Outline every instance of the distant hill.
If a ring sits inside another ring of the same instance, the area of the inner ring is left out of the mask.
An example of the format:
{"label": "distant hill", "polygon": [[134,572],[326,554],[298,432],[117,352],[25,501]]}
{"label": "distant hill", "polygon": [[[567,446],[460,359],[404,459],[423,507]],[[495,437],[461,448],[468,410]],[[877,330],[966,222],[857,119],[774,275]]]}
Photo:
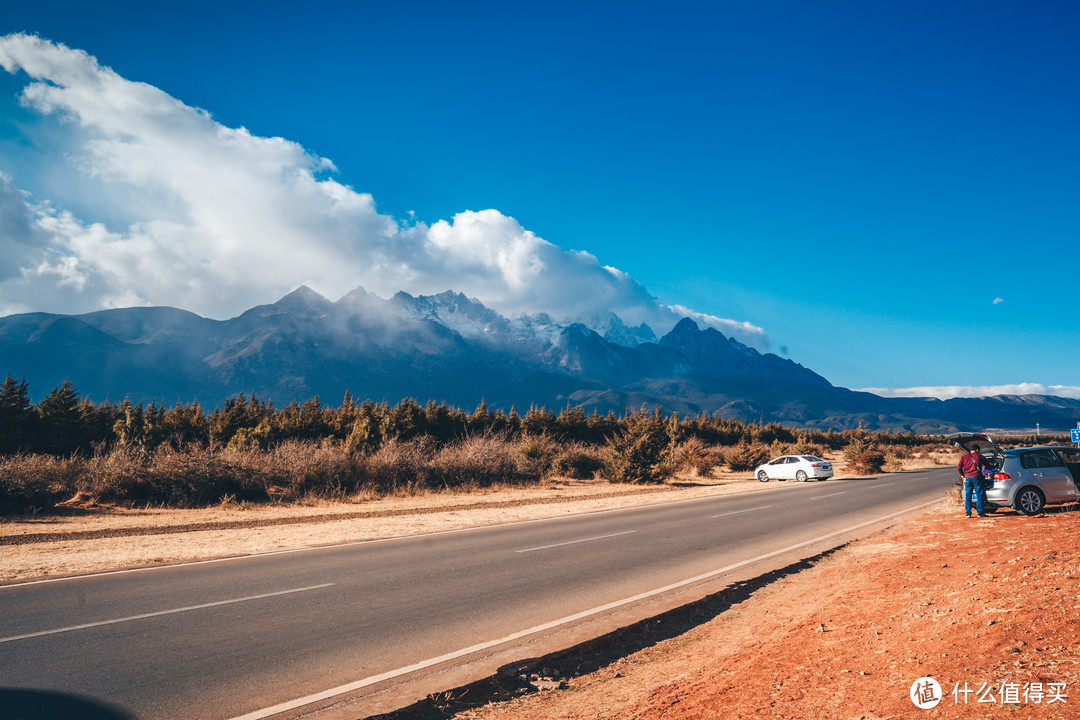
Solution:
{"label": "distant hill", "polygon": [[209,408],[240,392],[254,393],[279,405],[320,395],[325,403],[338,404],[348,390],[354,397],[395,402],[405,397],[446,402],[469,410],[485,399],[490,407],[526,409],[532,404],[557,409],[570,404],[603,412],[656,405],[682,414],[703,412],[750,421],[763,420],[817,427],[895,429],[931,432],[979,428],[1072,427],[1080,415],[1080,401],[1040,396],[1003,396],[975,399],[886,398],[833,386],[826,379],[793,361],[762,353],[686,318],[660,339],[646,324],[632,329],[613,313],[594,313],[575,323],[561,324],[542,314],[510,319],[456,292],[416,297],[401,292],[386,301],[359,288],[334,303],[304,286],[272,304],[255,307],[230,320],[218,321],[168,307],[114,309],[80,315],[24,314],[0,318],[0,373],[26,379],[36,399],[66,379],[94,401],[197,401]]}

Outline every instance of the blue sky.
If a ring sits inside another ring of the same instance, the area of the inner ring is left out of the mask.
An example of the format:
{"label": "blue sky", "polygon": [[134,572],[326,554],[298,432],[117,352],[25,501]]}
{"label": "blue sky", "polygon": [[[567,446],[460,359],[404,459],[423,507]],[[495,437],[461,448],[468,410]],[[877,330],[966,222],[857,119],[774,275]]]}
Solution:
{"label": "blue sky", "polygon": [[[375,210],[362,216],[382,237],[440,227],[461,243],[498,249],[499,237],[536,249],[532,234],[566,251],[583,251],[635,281],[603,296],[648,294],[668,306],[747,324],[749,337],[847,387],[1080,386],[1080,331],[1074,317],[1080,219],[1080,45],[1080,7],[1072,3],[961,2],[579,3],[324,3],[300,9],[286,3],[80,4],[47,1],[4,9],[0,33],[26,32],[85,53],[130,82],[147,83],[226,128],[245,128],[253,138],[280,138],[334,165],[311,166],[311,176],[369,195]],[[115,155],[108,171],[79,157],[101,130],[18,100],[29,77],[0,72],[0,171],[38,207],[37,221],[69,210],[79,223],[63,252],[89,255],[104,247],[88,238],[95,222],[124,242],[124,260],[97,263],[114,275],[80,277],[82,296],[53,257],[53,274],[67,283],[44,299],[24,283],[0,283],[0,308],[80,311],[89,303],[183,302],[182,288],[158,298],[143,287],[107,297],[86,290],[150,261],[131,257],[148,243],[133,229],[191,197],[153,183],[120,192]],[[311,267],[191,309],[219,317],[278,296],[279,287],[306,282],[330,297],[347,280]],[[508,312],[526,310],[531,294],[504,289],[482,297],[483,272],[455,284],[459,270],[427,271],[415,292],[447,284]],[[490,210],[500,235],[470,234],[463,212]],[[566,285],[580,285],[575,256],[549,258],[548,267],[567,263]],[[363,254],[334,263],[336,245],[318,249],[328,262],[346,269]],[[173,248],[198,256],[178,231]],[[243,263],[240,251],[219,261]],[[408,286],[412,267],[397,275]]]}

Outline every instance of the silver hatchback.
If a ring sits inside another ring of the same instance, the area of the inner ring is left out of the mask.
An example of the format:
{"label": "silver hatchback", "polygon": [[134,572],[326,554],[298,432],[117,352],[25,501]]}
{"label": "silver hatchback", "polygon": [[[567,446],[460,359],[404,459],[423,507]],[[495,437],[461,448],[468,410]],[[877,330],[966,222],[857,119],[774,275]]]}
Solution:
{"label": "silver hatchback", "polygon": [[1045,505],[1078,502],[1080,496],[1080,449],[1066,446],[1047,446],[1002,450],[988,435],[973,433],[955,433],[947,437],[951,443],[967,451],[977,449],[993,470],[989,478],[990,484],[986,490],[987,505],[992,508],[1011,507],[1027,515],[1035,515],[1042,511]]}

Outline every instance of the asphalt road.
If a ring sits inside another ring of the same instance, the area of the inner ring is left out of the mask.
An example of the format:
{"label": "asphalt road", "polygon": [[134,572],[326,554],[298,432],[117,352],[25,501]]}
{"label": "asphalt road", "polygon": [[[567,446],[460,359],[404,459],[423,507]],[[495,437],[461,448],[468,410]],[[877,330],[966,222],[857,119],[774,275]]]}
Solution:
{"label": "asphalt road", "polygon": [[[788,482],[780,492],[757,492],[469,530],[0,587],[0,688],[38,691],[93,698],[143,720],[174,718],[231,718],[446,655],[693,578],[938,500],[953,480],[954,470],[942,469],[858,479],[799,484]],[[0,720],[7,720],[3,710],[5,691],[0,689]]]}

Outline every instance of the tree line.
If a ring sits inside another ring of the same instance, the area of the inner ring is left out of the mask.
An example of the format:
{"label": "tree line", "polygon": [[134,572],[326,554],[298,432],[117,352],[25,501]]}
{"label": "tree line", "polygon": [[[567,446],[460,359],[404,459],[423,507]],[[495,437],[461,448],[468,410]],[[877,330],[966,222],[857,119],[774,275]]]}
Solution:
{"label": "tree line", "polygon": [[356,400],[347,391],[340,405],[331,408],[315,398],[278,407],[254,393],[233,395],[221,407],[206,411],[195,401],[168,406],[164,403],[96,402],[80,396],[74,385],[66,380],[46,394],[38,403],[32,403],[26,380],[17,381],[9,374],[0,389],[0,454],[37,453],[57,456],[88,455],[122,446],[150,453],[165,449],[178,450],[192,446],[267,450],[287,440],[331,442],[359,452],[375,453],[388,439],[407,441],[424,436],[440,446],[471,436],[495,433],[511,439],[545,436],[559,442],[602,445],[626,433],[636,417],[646,414],[672,425],[670,435],[720,446],[786,444],[814,445],[832,449],[844,448],[855,439],[915,447],[932,439],[914,434],[868,433],[860,429],[839,431],[784,427],[778,423],[746,422],[703,414],[664,417],[659,409],[588,414],[580,407],[568,405],[558,412],[534,405],[526,412],[491,410],[483,400],[472,412],[429,400],[424,406],[410,397],[395,403]]}

